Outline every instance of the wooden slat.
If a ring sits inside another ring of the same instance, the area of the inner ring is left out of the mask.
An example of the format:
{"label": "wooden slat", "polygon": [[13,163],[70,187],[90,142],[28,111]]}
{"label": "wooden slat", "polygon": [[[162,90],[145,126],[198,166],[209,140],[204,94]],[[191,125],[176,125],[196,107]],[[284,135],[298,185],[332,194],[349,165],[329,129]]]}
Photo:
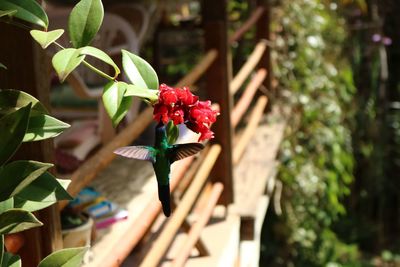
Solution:
{"label": "wooden slat", "polygon": [[194,84],[207,70],[217,57],[218,53],[217,50],[213,49],[208,51],[198,64],[183,78],[176,84],[177,87],[188,86],[190,86]]}
{"label": "wooden slat", "polygon": [[210,151],[199,170],[189,188],[182,199],[180,204],[171,216],[160,235],[154,243],[150,251],[146,256],[140,266],[145,267],[150,267],[157,266],[166,252],[182,223],[186,217],[194,203],[201,189],[208,177],[221,151],[221,146],[217,145],[213,145],[210,149]]}
{"label": "wooden slat", "polygon": [[232,80],[230,84],[230,93],[233,95],[237,92],[250,74],[255,68],[258,63],[262,57],[267,46],[267,42],[263,40],[261,40],[256,46],[246,62]]}
{"label": "wooden slat", "polygon": [[189,232],[187,239],[179,251],[179,254],[177,258],[175,258],[172,265],[176,267],[184,266],[185,263],[190,255],[191,252],[196,243],[199,239],[202,231],[210,219],[211,216],[219,198],[223,190],[223,183],[217,183],[213,185],[212,189],[207,205],[204,209],[199,216],[198,220],[194,223]]}
{"label": "wooden slat", "polygon": [[229,43],[231,44],[238,41],[250,28],[254,26],[261,17],[264,11],[264,8],[262,7],[257,7],[255,11],[253,11],[253,12],[248,19],[244,22],[240,28],[236,30],[234,34],[229,38]]}
{"label": "wooden slat", "polygon": [[233,128],[235,128],[244,114],[248,108],[257,90],[261,85],[267,75],[267,71],[264,69],[260,69],[254,76],[250,82],[247,86],[242,96],[233,109],[231,117],[231,123]]}
{"label": "wooden slat", "polygon": [[268,100],[266,96],[260,96],[254,108],[251,113],[249,122],[247,126],[234,149],[233,155],[233,159],[234,165],[238,163],[245,149],[252,137],[257,128],[258,124],[261,119]]}

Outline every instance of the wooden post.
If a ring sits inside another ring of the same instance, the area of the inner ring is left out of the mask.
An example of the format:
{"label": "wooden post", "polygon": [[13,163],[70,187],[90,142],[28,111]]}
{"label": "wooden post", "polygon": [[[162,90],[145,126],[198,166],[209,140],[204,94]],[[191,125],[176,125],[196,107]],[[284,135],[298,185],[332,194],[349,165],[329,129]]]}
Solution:
{"label": "wooden post", "polygon": [[[270,25],[271,7],[268,0],[257,0],[257,7],[263,7],[264,11],[261,17],[258,21],[256,27],[256,43],[263,39],[270,41],[271,37],[270,32]],[[271,47],[267,46],[266,50],[263,55],[258,65],[258,68],[262,68],[266,69],[268,73],[266,78],[263,84],[268,91],[269,89],[270,95],[270,100],[275,94],[271,85],[273,72],[271,62]],[[270,107],[271,100],[269,105]]]}
{"label": "wooden post", "polygon": [[[37,98],[47,107],[49,103],[49,83],[48,66],[43,50],[36,44],[35,44],[28,31],[4,23],[0,23],[0,34],[1,38],[0,47],[0,62],[7,66],[8,70],[0,70],[0,88],[5,89],[16,89],[27,92]],[[53,206],[36,213],[37,217],[44,223],[43,227],[33,229],[23,232],[25,239],[25,244],[18,253],[22,258],[23,265],[28,267],[32,266],[36,266],[41,259],[53,251],[62,247],[61,230],[59,214],[57,204]],[[20,148],[14,158],[17,159],[27,159],[48,162],[53,162],[53,149],[52,140],[38,142],[24,143]]]}
{"label": "wooden post", "polygon": [[206,74],[206,88],[208,95],[212,102],[217,102],[220,106],[220,115],[213,127],[215,134],[214,142],[218,143],[222,146],[222,151],[211,175],[215,182],[222,182],[225,189],[221,197],[221,202],[226,205],[233,202],[233,180],[232,157],[232,137],[233,131],[230,123],[230,119],[233,102],[232,96],[229,91],[229,87],[231,72],[230,55],[228,46],[227,25],[227,0],[221,0],[217,1],[213,0],[203,0],[202,5],[202,11],[204,31],[205,45],[206,52],[212,49],[216,49],[218,53],[218,57],[209,68]]}

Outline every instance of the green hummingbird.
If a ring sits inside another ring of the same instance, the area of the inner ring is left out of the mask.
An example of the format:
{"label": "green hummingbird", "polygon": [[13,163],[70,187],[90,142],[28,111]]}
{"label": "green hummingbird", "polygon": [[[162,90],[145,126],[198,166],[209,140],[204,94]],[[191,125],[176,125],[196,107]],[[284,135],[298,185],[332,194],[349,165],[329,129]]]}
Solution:
{"label": "green hummingbird", "polygon": [[125,157],[141,160],[151,161],[156,175],[158,186],[158,196],[161,203],[163,211],[166,217],[169,217],[171,212],[170,203],[170,187],[169,185],[171,164],[176,161],[188,157],[197,153],[203,149],[204,145],[200,143],[194,143],[176,144],[172,145],[168,143],[166,127],[163,123],[159,123],[155,129],[155,143],[153,147],[149,146],[132,146],[122,147],[114,151],[114,153]]}

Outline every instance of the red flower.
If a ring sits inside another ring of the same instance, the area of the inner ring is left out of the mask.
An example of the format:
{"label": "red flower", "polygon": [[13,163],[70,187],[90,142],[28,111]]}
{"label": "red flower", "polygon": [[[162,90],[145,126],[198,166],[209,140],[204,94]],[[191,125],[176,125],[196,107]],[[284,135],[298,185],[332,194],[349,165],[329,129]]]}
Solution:
{"label": "red flower", "polygon": [[172,88],[164,84],[163,83],[160,87],[159,102],[169,106],[174,106],[178,100],[178,96],[175,90]]}
{"label": "red flower", "polygon": [[215,122],[218,112],[211,109],[211,101],[199,101],[197,96],[193,95],[190,91],[188,87],[178,88],[174,88],[170,87],[165,84],[161,84],[159,90],[160,90],[158,103],[154,107],[154,112],[153,114],[154,120],[167,124],[169,120],[172,120],[175,125],[185,123],[188,128],[197,133],[200,133],[199,141],[214,138],[214,133],[210,130],[211,124]]}
{"label": "red flower", "polygon": [[158,121],[158,122],[162,121],[165,124],[167,124],[169,120],[168,113],[168,108],[164,105],[160,103],[159,103],[154,106],[153,116],[154,120]]}
{"label": "red flower", "polygon": [[177,108],[173,110],[172,111],[170,114],[170,119],[173,120],[174,124],[176,125],[180,124],[184,122],[184,111],[181,109]]}
{"label": "red flower", "polygon": [[182,88],[176,88],[176,92],[179,100],[181,101],[183,105],[188,106],[195,104],[198,100],[198,97],[192,94],[188,88],[189,87],[184,87]]}
{"label": "red flower", "polygon": [[195,106],[190,109],[190,116],[200,124],[206,124],[209,126],[216,121],[216,117],[218,114],[218,112],[211,109],[211,102],[209,101],[199,101]]}

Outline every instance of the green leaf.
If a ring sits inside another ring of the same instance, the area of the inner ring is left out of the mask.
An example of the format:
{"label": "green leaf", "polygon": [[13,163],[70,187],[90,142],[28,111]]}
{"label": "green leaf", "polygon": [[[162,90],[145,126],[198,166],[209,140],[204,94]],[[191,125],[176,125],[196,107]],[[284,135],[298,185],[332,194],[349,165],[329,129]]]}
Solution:
{"label": "green leaf", "polygon": [[54,137],[60,134],[66,129],[70,127],[70,125],[59,120],[51,116],[42,114],[43,115],[38,115],[30,117],[28,126],[24,137],[23,142],[36,141],[42,140]]}
{"label": "green leaf", "polygon": [[17,10],[13,9],[15,10],[7,10],[3,11],[5,10],[0,10],[0,17],[7,16],[12,17],[16,12],[17,14]]}
{"label": "green leaf", "polygon": [[4,235],[0,235],[0,266],[2,266],[3,257],[4,253]]}
{"label": "green leaf", "polygon": [[48,18],[45,12],[39,4],[34,0],[0,0],[0,10],[7,11],[12,11],[16,10],[17,11],[14,15],[15,17],[20,19],[37,25],[47,29],[48,25]]}
{"label": "green leaf", "polygon": [[14,161],[8,164],[3,167],[0,173],[0,185],[1,183],[0,192],[0,201],[3,201],[15,195],[40,176],[47,170],[53,166],[53,164],[37,162],[33,161],[19,160],[21,161]]}
{"label": "green leaf", "polygon": [[74,47],[77,48],[83,47],[89,45],[93,39],[96,35],[102,23],[104,15],[104,11],[103,6],[101,0],[81,0],[72,10],[69,18],[68,25],[69,35],[71,40]]}
{"label": "green leaf", "polygon": [[9,198],[9,199],[0,202],[0,214],[10,209],[14,208],[14,200],[13,198]]}
{"label": "green leaf", "polygon": [[20,209],[11,209],[1,214],[0,215],[0,234],[7,234],[19,232],[35,227],[42,226],[42,223],[31,213],[27,211]]}
{"label": "green leaf", "polygon": [[167,139],[169,144],[171,144],[171,145],[175,143],[179,136],[179,128],[172,122],[174,121],[169,121],[166,127]]}
{"label": "green leaf", "polygon": [[31,30],[30,33],[34,40],[39,43],[42,47],[44,49],[46,49],[49,45],[53,43],[58,39],[59,39],[64,32],[64,30],[62,29],[59,29],[55,30],[47,32],[48,31]]}
{"label": "green leaf", "polygon": [[60,200],[71,200],[72,198],[66,190],[71,181],[69,180],[57,179],[49,173],[47,172],[41,176],[22,190],[21,192],[14,196],[14,207],[23,209],[31,212],[39,210],[47,207],[55,203]]}
{"label": "green leaf", "polygon": [[117,82],[111,81],[105,86],[102,98],[104,105],[105,108],[109,116],[112,120],[114,125],[115,116],[117,113],[120,106],[126,90],[126,84],[125,84],[121,82]]}
{"label": "green leaf", "polygon": [[26,131],[28,123],[31,104],[30,104],[16,111],[7,114],[0,119],[0,156],[0,166],[2,165],[13,155],[20,145],[22,141]]}
{"label": "green leaf", "polygon": [[47,114],[49,113],[45,107],[35,98],[27,93],[22,91],[11,89],[0,89],[0,115],[3,115],[19,109],[26,106],[30,103],[32,104],[30,115],[37,114]]}
{"label": "green leaf", "polygon": [[112,118],[112,122],[114,127],[119,124],[120,121],[122,120],[129,110],[131,106],[132,102],[132,98],[131,96],[127,96],[123,95],[125,96],[123,97],[120,105],[116,113]]}
{"label": "green leaf", "polygon": [[79,248],[69,248],[60,250],[53,253],[45,258],[39,263],[38,267],[53,267],[57,266],[61,267],[74,267],[81,266],[83,258],[85,254],[88,249],[87,247],[83,247]]}
{"label": "green leaf", "polygon": [[122,52],[123,68],[127,76],[132,83],[137,86],[141,88],[152,89],[158,89],[159,84],[157,75],[155,71],[148,62],[138,56],[131,53],[123,49]]}
{"label": "green leaf", "polygon": [[85,55],[81,55],[80,50],[78,49],[71,48],[67,48],[56,53],[53,58],[52,61],[53,66],[57,73],[61,82],[63,82],[70,73],[81,64],[85,57]]}
{"label": "green leaf", "polygon": [[2,68],[7,69],[7,68],[4,64],[0,63],[0,68]]}
{"label": "green leaf", "polygon": [[149,100],[152,104],[156,103],[158,100],[158,90],[150,89],[145,89],[135,85],[129,84],[128,83],[125,95],[128,96],[134,96]]}
{"label": "green leaf", "polygon": [[5,252],[3,257],[3,261],[0,266],[3,267],[21,267],[21,260],[19,256],[18,255],[14,255],[10,253],[6,252]]}
{"label": "green leaf", "polygon": [[88,46],[87,46],[80,49],[81,53],[82,54],[91,56],[96,58],[110,65],[114,68],[115,72],[114,77],[115,78],[120,74],[120,70],[116,64],[106,53],[101,50],[94,47]]}

